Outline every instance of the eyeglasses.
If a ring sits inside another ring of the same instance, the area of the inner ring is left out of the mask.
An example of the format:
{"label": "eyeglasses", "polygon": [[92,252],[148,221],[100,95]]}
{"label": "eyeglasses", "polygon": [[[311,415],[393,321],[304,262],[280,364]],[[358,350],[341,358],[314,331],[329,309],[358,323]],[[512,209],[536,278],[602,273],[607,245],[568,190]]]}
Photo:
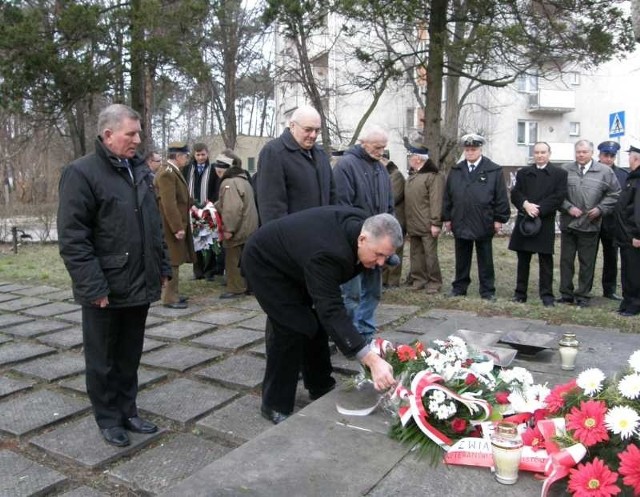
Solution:
{"label": "eyeglasses", "polygon": [[320,133],[322,129],[321,127],[317,127],[301,126],[300,123],[293,121],[296,125],[302,129],[306,134],[310,134],[314,132],[318,135]]}

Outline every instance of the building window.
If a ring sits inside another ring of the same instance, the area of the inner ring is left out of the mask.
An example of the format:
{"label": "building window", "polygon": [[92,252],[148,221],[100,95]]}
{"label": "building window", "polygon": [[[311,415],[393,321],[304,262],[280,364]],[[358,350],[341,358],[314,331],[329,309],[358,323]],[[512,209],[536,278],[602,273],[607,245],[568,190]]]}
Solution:
{"label": "building window", "polygon": [[580,73],[578,72],[569,72],[568,75],[569,84],[577,86],[578,85],[580,85]]}
{"label": "building window", "polygon": [[415,108],[411,107],[406,109],[406,127],[410,129],[415,127]]}
{"label": "building window", "polygon": [[517,130],[517,143],[520,145],[532,145],[538,141],[538,123],[535,121],[518,121]]}
{"label": "building window", "polygon": [[255,173],[256,170],[255,157],[248,157],[247,162],[248,171],[251,173]]}
{"label": "building window", "polygon": [[569,125],[569,135],[572,136],[580,136],[580,122],[570,122]]}
{"label": "building window", "polygon": [[523,92],[532,93],[538,91],[538,76],[534,74],[533,75],[527,74],[521,74],[516,79],[516,86],[518,91]]}

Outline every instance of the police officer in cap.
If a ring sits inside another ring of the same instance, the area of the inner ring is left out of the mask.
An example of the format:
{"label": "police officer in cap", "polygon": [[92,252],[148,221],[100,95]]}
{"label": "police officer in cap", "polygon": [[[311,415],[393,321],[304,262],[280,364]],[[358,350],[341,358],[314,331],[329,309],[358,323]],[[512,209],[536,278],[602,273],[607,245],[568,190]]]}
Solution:
{"label": "police officer in cap", "polygon": [[[618,266],[618,247],[614,244],[615,226],[615,221],[612,213],[603,217],[600,235],[600,242],[602,246],[603,263],[602,276],[602,284],[603,296],[608,299],[619,301],[622,300],[616,293]],[[621,145],[614,141],[604,141],[598,145],[599,155],[599,162],[610,167],[613,171],[621,187],[624,188],[627,180],[628,172],[615,165],[616,157]]]}

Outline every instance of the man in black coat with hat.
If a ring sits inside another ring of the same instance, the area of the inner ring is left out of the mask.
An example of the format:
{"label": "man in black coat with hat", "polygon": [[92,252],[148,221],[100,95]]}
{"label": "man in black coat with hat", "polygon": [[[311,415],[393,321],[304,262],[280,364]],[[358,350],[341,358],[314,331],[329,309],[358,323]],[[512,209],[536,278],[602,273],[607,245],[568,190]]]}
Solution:
{"label": "man in black coat with hat", "polygon": [[553,259],[555,240],[555,225],[556,213],[567,194],[567,171],[549,163],[551,151],[549,144],[545,142],[537,142],[534,146],[534,164],[520,169],[516,175],[516,183],[511,192],[511,200],[518,212],[508,249],[516,251],[518,260],[516,286],[512,301],[522,303],[526,302],[531,258],[534,253],[538,253],[539,271],[539,295],[545,307],[554,307],[553,282]]}
{"label": "man in black coat with hat", "polygon": [[391,214],[379,214],[370,218],[364,210],[339,206],[329,206],[309,209],[272,221],[255,232],[245,245],[241,262],[243,273],[258,302],[267,315],[271,326],[266,338],[267,359],[262,391],[262,416],[276,424],[285,420],[293,411],[299,371],[313,401],[334,388],[327,334],[345,356],[357,359],[371,370],[374,387],[385,390],[394,384],[391,366],[369,349],[366,338],[358,332],[347,312],[342,298],[340,286],[364,270],[383,266],[403,242],[402,230],[397,220]]}

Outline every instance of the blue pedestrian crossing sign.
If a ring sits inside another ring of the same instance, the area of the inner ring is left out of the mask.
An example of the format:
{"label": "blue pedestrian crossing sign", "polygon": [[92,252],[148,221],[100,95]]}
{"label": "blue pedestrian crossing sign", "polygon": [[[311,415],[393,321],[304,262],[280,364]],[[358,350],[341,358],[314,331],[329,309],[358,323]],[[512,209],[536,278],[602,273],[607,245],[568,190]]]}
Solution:
{"label": "blue pedestrian crossing sign", "polygon": [[625,111],[618,111],[620,112],[611,113],[609,116],[609,138],[622,137],[625,133]]}

